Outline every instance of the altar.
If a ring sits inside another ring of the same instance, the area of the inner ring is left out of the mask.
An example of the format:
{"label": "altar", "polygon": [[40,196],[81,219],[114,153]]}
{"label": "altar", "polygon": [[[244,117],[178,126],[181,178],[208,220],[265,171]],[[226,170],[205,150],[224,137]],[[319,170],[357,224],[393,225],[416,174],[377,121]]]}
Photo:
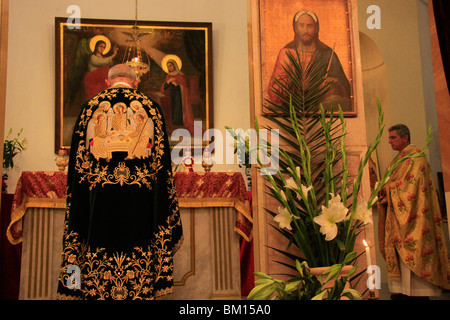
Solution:
{"label": "altar", "polygon": [[[174,176],[183,226],[184,243],[174,257],[174,278],[175,292],[162,299],[241,299],[240,263],[240,238],[251,241],[252,235],[252,217],[245,184],[241,173],[233,172],[176,172]],[[24,171],[17,184],[11,212],[11,222],[7,231],[8,240],[14,244],[22,243],[22,260],[21,265],[19,299],[26,300],[55,299],[62,247],[62,239],[64,227],[66,184],[67,176],[65,172]]]}

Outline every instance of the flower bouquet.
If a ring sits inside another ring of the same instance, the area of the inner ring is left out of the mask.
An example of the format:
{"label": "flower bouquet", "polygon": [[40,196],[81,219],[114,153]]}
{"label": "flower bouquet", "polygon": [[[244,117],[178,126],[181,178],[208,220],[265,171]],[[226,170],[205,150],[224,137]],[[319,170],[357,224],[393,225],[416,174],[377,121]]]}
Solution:
{"label": "flower bouquet", "polygon": [[[294,293],[295,298],[302,299],[306,297],[317,299],[324,298],[327,292],[326,299],[338,299],[344,295],[352,299],[360,299],[359,294],[353,290],[343,288],[343,282],[349,281],[349,277],[356,271],[356,267],[346,276],[336,281],[332,289],[324,290],[325,283],[338,277],[343,266],[353,263],[357,257],[354,247],[356,238],[364,225],[372,222],[371,207],[377,202],[377,195],[385,185],[390,176],[400,163],[410,158],[424,156],[431,139],[431,128],[429,129],[426,146],[420,152],[395,159],[382,178],[375,186],[367,200],[358,197],[364,169],[372,153],[376,148],[380,141],[384,126],[381,105],[378,100],[379,120],[379,133],[374,144],[369,146],[364,157],[360,162],[356,177],[349,183],[345,143],[346,125],[341,108],[339,108],[340,127],[342,131],[339,140],[339,151],[330,134],[333,121],[333,115],[327,120],[322,105],[320,117],[325,138],[325,159],[322,173],[314,181],[311,169],[311,149],[300,134],[294,108],[291,103],[291,123],[297,136],[299,147],[300,160],[297,164],[287,151],[271,145],[263,152],[268,152],[276,148],[282,159],[288,166],[285,171],[278,169],[277,176],[265,174],[272,195],[279,203],[278,212],[268,211],[278,224],[277,230],[289,240],[289,244],[295,244],[300,250],[303,256],[296,256],[287,251],[274,248],[295,262],[289,266],[300,274],[286,282],[276,280],[260,272],[254,272],[260,279],[255,282],[256,286],[249,296],[250,299],[267,298],[277,291],[280,299],[292,298]],[[325,282],[321,283],[312,275],[308,274],[310,267],[331,266],[324,274],[329,274]],[[255,151],[260,169],[264,172],[266,168],[257,151]],[[335,159],[340,152],[340,167],[337,171]]]}
{"label": "flower bouquet", "polygon": [[[4,141],[3,158],[3,168],[5,169],[14,168],[14,157],[22,151],[26,150],[28,143],[26,138],[19,139],[23,129],[21,128],[16,137],[12,139],[8,139],[12,132],[12,128],[10,128],[6,137]],[[8,173],[4,172],[2,176],[2,192],[7,192],[7,184],[6,180],[8,180]]]}
{"label": "flower bouquet", "polygon": [[27,149],[28,143],[26,138],[19,139],[23,129],[21,128],[18,133],[16,137],[12,139],[8,139],[12,132],[12,127],[8,132],[7,136],[4,142],[3,157],[3,168],[7,169],[14,167],[14,157],[21,152]]}
{"label": "flower bouquet", "polygon": [[[284,132],[281,136],[287,146],[282,148],[267,141],[249,150],[256,159],[260,169],[268,183],[269,193],[279,203],[276,211],[266,208],[267,212],[273,216],[278,225],[272,225],[290,242],[287,249],[272,248],[292,260],[291,264],[279,262],[302,275],[307,268],[299,270],[299,264],[307,262],[308,267],[329,267],[333,270],[340,269],[334,266],[354,263],[359,256],[354,253],[355,240],[365,224],[372,222],[371,207],[377,202],[377,195],[389,179],[390,175],[400,163],[412,157],[422,157],[429,144],[431,136],[430,128],[426,147],[419,153],[396,159],[374,188],[368,199],[363,199],[359,196],[363,173],[371,154],[377,147],[380,142],[384,127],[384,119],[380,101],[378,99],[378,135],[361,160],[356,177],[349,177],[345,140],[347,131],[342,109],[338,106],[338,116],[334,116],[333,105],[328,115],[320,101],[335,84],[328,78],[327,69],[328,61],[323,61],[320,56],[314,56],[304,68],[301,53],[297,52],[297,57],[288,52],[288,60],[284,68],[288,76],[287,80],[277,82],[278,87],[282,89],[276,93],[283,102],[280,104],[270,103],[266,106],[270,112],[263,115]],[[260,153],[272,159],[273,154],[279,155],[279,161],[271,160],[279,164],[276,174],[270,174],[261,158]],[[257,284],[270,283],[263,273],[255,273],[260,279],[257,283],[256,292],[250,297],[261,297],[257,292],[262,288]],[[297,255],[287,251],[291,245],[297,246],[302,255]],[[286,285],[290,289],[293,284],[306,285],[291,279]],[[259,122],[255,121],[256,131],[260,137]],[[282,282],[272,281],[275,287]]]}

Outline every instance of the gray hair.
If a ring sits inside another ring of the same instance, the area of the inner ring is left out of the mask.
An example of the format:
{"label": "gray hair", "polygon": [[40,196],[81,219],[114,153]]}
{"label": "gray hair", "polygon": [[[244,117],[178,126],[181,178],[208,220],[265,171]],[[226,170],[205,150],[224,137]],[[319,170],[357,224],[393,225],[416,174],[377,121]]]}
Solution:
{"label": "gray hair", "polygon": [[410,131],[408,127],[406,125],[402,124],[397,124],[393,126],[392,126],[387,130],[390,132],[395,130],[400,137],[405,137],[403,136],[408,135],[408,139],[409,143],[411,139]]}
{"label": "gray hair", "polygon": [[112,81],[111,80],[117,77],[123,77],[128,78],[133,81],[138,79],[137,78],[136,73],[134,69],[128,65],[126,64],[117,64],[110,68],[109,72],[108,73],[108,80]]}

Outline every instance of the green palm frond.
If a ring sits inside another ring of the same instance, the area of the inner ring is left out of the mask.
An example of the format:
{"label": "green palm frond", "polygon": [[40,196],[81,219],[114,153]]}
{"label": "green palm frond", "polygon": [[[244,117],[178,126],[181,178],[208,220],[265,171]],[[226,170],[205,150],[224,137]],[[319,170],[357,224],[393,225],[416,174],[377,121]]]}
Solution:
{"label": "green palm frond", "polygon": [[[281,175],[276,175],[270,178],[282,190],[286,184],[282,176],[289,173],[288,168],[302,167],[304,163],[304,156],[308,157],[310,175],[312,179],[308,185],[313,185],[315,200],[319,207],[325,203],[329,191],[325,186],[324,168],[326,164],[327,155],[332,149],[334,156],[331,163],[327,166],[335,166],[341,159],[340,145],[342,138],[342,122],[335,115],[332,107],[328,117],[328,121],[322,122],[325,117],[321,117],[321,102],[334,85],[334,81],[328,81],[327,68],[330,62],[318,54],[314,54],[309,63],[305,67],[302,63],[303,56],[301,52],[296,51],[296,53],[287,52],[288,59],[284,64],[283,69],[287,76],[285,80],[274,79],[275,86],[279,89],[271,91],[282,101],[278,104],[266,99],[265,107],[267,111],[263,116],[270,122],[264,129],[278,129],[282,132],[280,142],[287,146],[283,148],[284,155],[278,158],[279,167]],[[338,246],[333,247],[330,243],[324,246],[322,237],[317,237],[318,231],[304,227],[302,236],[297,232],[292,232],[285,230],[279,230],[282,235],[289,239],[289,245],[294,244],[303,252],[307,247],[310,252],[304,254],[311,265],[330,265],[338,261],[329,258],[337,255],[330,252],[326,253],[322,252],[324,247],[329,247],[329,250],[334,252],[339,250]],[[305,206],[305,202],[300,199],[294,199],[296,212],[305,225],[315,225],[310,222],[312,218]],[[341,187],[342,175],[344,171],[330,173],[330,178],[338,192]],[[300,182],[307,184],[306,177],[302,173]],[[272,197],[277,198],[276,192],[269,193]],[[300,149],[305,149],[306,155],[301,154]],[[270,215],[275,216],[275,212],[267,210]],[[268,143],[268,149],[276,148]],[[290,257],[294,261],[301,257]]]}

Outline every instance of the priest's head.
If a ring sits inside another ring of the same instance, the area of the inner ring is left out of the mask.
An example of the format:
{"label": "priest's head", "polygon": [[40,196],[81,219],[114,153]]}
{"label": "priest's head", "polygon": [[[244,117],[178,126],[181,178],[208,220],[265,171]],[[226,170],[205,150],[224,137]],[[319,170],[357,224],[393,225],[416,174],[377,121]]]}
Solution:
{"label": "priest's head", "polygon": [[135,70],[127,64],[117,64],[110,68],[108,74],[108,78],[105,83],[110,87],[120,82],[125,83],[133,87],[133,88],[137,88],[139,81],[137,78]]}
{"label": "priest's head", "polygon": [[400,152],[401,151],[407,146],[410,144],[410,133],[409,129],[406,125],[400,124],[398,124],[393,126],[388,129],[389,133],[389,144],[391,145],[392,149]]}

